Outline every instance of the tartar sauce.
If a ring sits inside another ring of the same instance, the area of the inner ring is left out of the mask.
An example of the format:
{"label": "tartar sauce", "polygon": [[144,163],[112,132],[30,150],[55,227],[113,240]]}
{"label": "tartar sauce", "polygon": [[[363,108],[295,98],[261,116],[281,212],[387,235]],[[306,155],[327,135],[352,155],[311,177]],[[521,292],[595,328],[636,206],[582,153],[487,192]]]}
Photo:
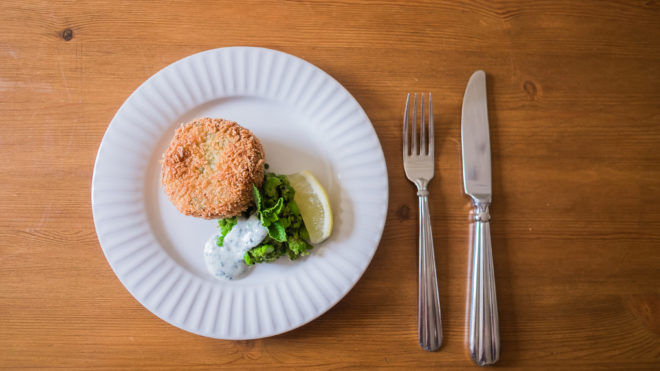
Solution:
{"label": "tartar sauce", "polygon": [[208,270],[214,277],[224,279],[231,280],[240,276],[249,268],[243,259],[244,255],[247,251],[261,243],[268,234],[268,229],[263,227],[258,217],[254,214],[247,218],[239,217],[237,223],[224,238],[223,242],[223,246],[218,246],[216,242],[219,235],[217,233],[211,236],[206,243],[204,249],[204,259]]}

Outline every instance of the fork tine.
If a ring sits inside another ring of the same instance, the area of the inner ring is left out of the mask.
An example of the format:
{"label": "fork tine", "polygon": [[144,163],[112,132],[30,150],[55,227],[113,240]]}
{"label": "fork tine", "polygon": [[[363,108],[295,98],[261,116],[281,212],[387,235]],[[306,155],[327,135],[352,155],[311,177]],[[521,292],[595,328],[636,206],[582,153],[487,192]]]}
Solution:
{"label": "fork tine", "polygon": [[428,133],[428,154],[431,156],[435,155],[434,154],[434,130],[433,111],[432,98],[432,94],[433,93],[429,92],[428,97],[429,112],[428,117],[429,124]]}
{"label": "fork tine", "polygon": [[412,149],[411,154],[413,155],[417,155],[418,153],[418,147],[417,145],[418,139],[416,131],[417,123],[417,93],[414,94],[414,95],[412,115],[412,137],[411,135],[412,146],[411,144]]}
{"label": "fork tine", "polygon": [[409,154],[409,142],[408,131],[409,108],[410,94],[408,93],[407,95],[406,102],[404,110],[403,125],[403,152],[404,156],[408,156]]}
{"label": "fork tine", "polygon": [[426,135],[425,122],[424,93],[421,93],[421,102],[420,106],[421,110],[420,115],[421,116],[420,121],[420,128],[419,147],[419,151],[420,155],[426,155],[427,153],[426,144],[427,140]]}

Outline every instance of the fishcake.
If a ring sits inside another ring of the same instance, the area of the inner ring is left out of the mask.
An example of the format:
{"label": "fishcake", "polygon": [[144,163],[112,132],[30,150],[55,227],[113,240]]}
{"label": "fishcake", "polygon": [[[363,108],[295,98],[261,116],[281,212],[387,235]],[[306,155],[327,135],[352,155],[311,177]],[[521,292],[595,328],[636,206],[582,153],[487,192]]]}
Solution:
{"label": "fishcake", "polygon": [[222,119],[198,118],[179,127],[162,159],[161,183],[168,198],[182,214],[209,219],[226,218],[235,216],[246,210],[253,203],[252,184],[260,187],[264,177],[265,153],[259,139],[250,131],[235,122]]}

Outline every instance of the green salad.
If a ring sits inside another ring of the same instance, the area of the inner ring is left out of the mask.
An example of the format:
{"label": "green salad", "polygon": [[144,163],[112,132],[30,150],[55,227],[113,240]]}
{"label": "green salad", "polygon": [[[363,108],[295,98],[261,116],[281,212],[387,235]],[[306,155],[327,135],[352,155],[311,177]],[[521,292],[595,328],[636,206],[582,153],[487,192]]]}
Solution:
{"label": "green salad", "polygon": [[[286,254],[292,261],[302,256],[308,255],[312,245],[308,243],[309,236],[298,207],[294,200],[295,191],[285,175],[279,175],[266,172],[261,190],[253,185],[253,193],[255,205],[246,211],[247,215],[256,213],[260,220],[262,225],[268,229],[268,236],[258,245],[246,252],[243,258],[248,265],[252,265],[256,263],[271,262]],[[216,242],[218,246],[223,246],[223,241],[225,237],[237,222],[237,217],[219,219],[220,235]]]}

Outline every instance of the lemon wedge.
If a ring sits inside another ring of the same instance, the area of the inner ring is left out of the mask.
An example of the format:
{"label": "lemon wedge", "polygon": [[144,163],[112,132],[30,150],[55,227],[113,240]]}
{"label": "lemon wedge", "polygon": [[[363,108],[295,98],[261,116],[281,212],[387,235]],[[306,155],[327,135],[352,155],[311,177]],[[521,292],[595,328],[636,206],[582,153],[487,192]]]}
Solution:
{"label": "lemon wedge", "polygon": [[326,191],[316,178],[309,171],[305,170],[295,174],[287,175],[288,180],[295,191],[294,199],[299,209],[306,228],[309,234],[311,243],[320,243],[329,237],[332,231],[333,225],[333,219],[332,212],[328,196]]}

